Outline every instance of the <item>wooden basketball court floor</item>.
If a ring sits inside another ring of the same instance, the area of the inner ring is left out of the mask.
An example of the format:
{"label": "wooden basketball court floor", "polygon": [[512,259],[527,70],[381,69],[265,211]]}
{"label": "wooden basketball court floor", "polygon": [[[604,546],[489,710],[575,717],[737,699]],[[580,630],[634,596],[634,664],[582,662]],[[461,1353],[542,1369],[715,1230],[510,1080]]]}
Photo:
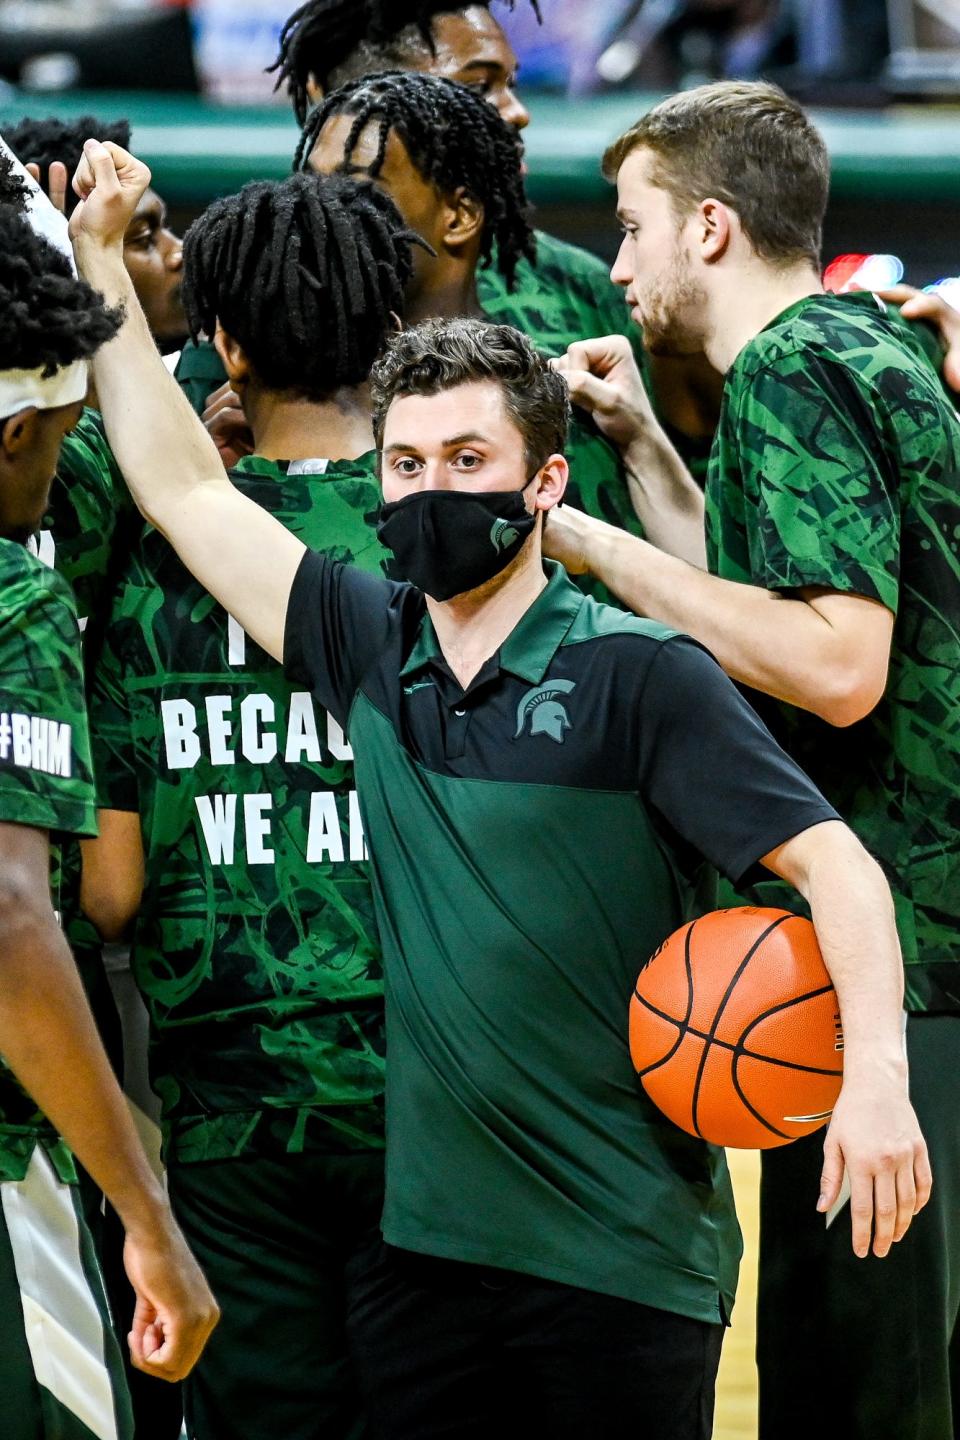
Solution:
{"label": "wooden basketball court floor", "polygon": [[744,1241],[744,1252],[733,1322],[725,1337],[718,1381],[714,1440],[757,1440],[757,1385],[754,1353],[758,1239],[759,1151],[730,1150],[727,1154]]}

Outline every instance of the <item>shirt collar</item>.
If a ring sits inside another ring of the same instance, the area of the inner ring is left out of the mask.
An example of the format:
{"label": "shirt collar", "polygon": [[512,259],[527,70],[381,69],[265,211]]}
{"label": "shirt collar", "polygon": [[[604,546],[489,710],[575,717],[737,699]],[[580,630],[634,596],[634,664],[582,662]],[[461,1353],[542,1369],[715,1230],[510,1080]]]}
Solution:
{"label": "shirt collar", "polygon": [[[547,586],[523,615],[500,649],[500,667],[531,684],[540,684],[586,598],[570,580],[562,566],[555,562],[545,561],[544,568],[548,578]],[[414,645],[400,673],[404,678],[441,657],[439,643],[429,614],[424,612]]]}

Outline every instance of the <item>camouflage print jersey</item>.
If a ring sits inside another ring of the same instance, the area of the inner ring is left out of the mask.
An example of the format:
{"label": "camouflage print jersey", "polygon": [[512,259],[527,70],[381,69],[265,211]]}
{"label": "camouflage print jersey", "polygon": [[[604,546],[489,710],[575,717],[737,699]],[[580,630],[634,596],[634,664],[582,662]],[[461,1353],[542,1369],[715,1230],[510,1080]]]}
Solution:
{"label": "camouflage print jersey", "polygon": [[101,629],[108,602],[124,559],[143,525],[108,443],[99,411],[84,409],[78,425],[64,439],[48,507],[37,542],[38,556],[63,574],[73,588],[87,649],[92,637],[86,633],[90,626]]}
{"label": "camouflage print jersey", "polygon": [[[513,292],[507,290],[503,276],[494,264],[477,271],[477,292],[485,315],[494,322],[512,325],[527,335],[544,355],[563,355],[570,344],[583,339],[617,333],[629,336],[645,374],[646,366],[639,330],[631,322],[622,295],[610,280],[608,267],[597,256],[538,231],[536,265],[522,259],[517,269]],[[575,408],[566,451],[571,466],[567,497],[571,504],[630,533],[642,536],[643,529],[630,500],[626,475],[617,449],[606,440],[583,409]],[[575,577],[578,583],[598,600],[619,605],[618,600],[593,578]]]}
{"label": "camouflage print jersey", "polygon": [[[142,528],[142,522],[110,449],[99,412],[87,407],[73,431],[64,438],[44,522],[33,546],[40,559],[53,566],[70,583],[80,617],[85,665],[89,674],[100,644],[120,570]],[[62,923],[74,953],[93,1010],[104,1034],[116,1015],[103,972],[100,937],[79,910],[80,856],[77,841],[67,839],[52,848],[54,886],[60,898]]]}
{"label": "camouflage print jersey", "polygon": [[[709,567],[723,577],[783,592],[814,585],[880,600],[896,616],[886,693],[872,714],[849,728],[833,728],[806,711],[760,703],[783,743],[882,864],[893,891],[906,970],[908,1009],[960,1012],[960,552],[960,423],[928,363],[909,350],[870,295],[810,297],[791,306],[743,349],[728,376],[706,492]],[[776,882],[763,883],[751,898],[774,904],[783,899]]]}
{"label": "camouflage print jersey", "polygon": [[[65,581],[19,545],[3,538],[0,542],[0,821],[30,826],[49,832],[91,836],[96,833],[94,792],[85,706],[77,613]],[[66,1147],[6,1067],[0,1065],[0,1181],[23,1179],[36,1143],[45,1145],[62,1180],[75,1179],[72,1160]]]}
{"label": "camouflage print jersey", "polygon": [[[131,967],[151,1017],[151,1078],[160,1098],[167,1152],[182,1162],[309,1149],[337,1152],[382,1146],[383,1035],[381,969],[350,750],[338,726],[237,626],[191,576],[158,533],[148,530],[123,579],[93,687],[91,718],[101,806],[139,812],[145,855],[145,889],[133,941]],[[372,454],[354,463],[242,461],[232,475],[236,485],[311,547],[377,572],[386,557],[371,522],[380,497]]]}

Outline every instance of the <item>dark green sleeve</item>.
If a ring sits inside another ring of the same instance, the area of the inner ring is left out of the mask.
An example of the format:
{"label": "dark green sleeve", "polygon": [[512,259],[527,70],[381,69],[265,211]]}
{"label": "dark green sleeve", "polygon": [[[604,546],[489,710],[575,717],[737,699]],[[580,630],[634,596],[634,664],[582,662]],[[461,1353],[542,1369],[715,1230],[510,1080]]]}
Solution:
{"label": "dark green sleeve", "polygon": [[897,473],[888,451],[885,418],[871,386],[850,367],[806,351],[782,356],[750,377],[739,392],[735,423],[744,496],[744,513],[750,572],[754,582],[776,591],[816,586],[875,598],[896,613],[899,587],[900,528]]}
{"label": "dark green sleeve", "polygon": [[119,551],[129,545],[132,533],[140,526],[139,517],[106,438],[99,412],[87,409],[63,443],[46,516],[38,542],[40,556],[57,569],[70,583],[82,622],[99,615],[107,603]]}
{"label": "dark green sleeve", "polygon": [[96,663],[90,695],[90,730],[97,785],[97,803],[99,808],[138,812],[140,807],[129,698],[124,692],[122,659],[115,645],[119,627],[112,625],[108,629]]}
{"label": "dark green sleeve", "polygon": [[0,820],[86,836],[96,835],[95,801],[77,615],[64,580],[24,552],[21,560],[3,566],[0,612]]}

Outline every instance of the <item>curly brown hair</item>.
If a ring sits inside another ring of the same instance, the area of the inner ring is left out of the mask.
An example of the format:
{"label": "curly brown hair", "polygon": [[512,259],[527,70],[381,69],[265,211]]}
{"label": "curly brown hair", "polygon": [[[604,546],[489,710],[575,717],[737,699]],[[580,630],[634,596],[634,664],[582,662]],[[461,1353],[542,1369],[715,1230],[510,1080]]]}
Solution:
{"label": "curly brown hair", "polygon": [[527,337],[513,327],[470,318],[448,320],[432,319],[392,337],[370,376],[374,432],[378,448],[382,448],[386,414],[395,398],[408,395],[434,395],[471,382],[493,380],[501,386],[506,410],[523,438],[527,468],[533,475],[552,454],[564,452],[570,416],[570,403],[566,382],[537,351]]}

